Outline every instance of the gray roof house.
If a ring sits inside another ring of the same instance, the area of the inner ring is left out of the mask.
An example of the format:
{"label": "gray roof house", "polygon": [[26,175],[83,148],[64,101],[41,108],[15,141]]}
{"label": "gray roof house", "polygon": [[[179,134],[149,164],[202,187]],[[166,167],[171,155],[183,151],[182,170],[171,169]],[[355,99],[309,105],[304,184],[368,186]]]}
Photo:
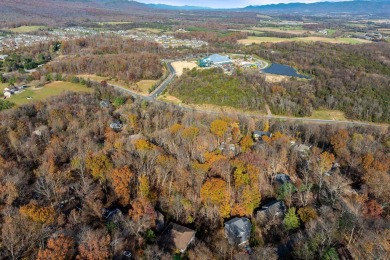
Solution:
{"label": "gray roof house", "polygon": [[118,120],[116,120],[110,123],[110,128],[114,129],[115,130],[121,130],[123,126],[123,124]]}
{"label": "gray roof house", "polygon": [[288,183],[292,182],[290,176],[282,173],[278,173],[280,174],[276,174],[275,179],[275,181],[281,184],[282,186],[284,183]]}
{"label": "gray roof house", "polygon": [[286,209],[285,205],[283,201],[274,200],[269,203],[261,207],[261,209],[257,211],[256,216],[257,219],[260,220],[264,218],[272,219],[276,217],[283,217],[284,213],[285,213]]}
{"label": "gray roof house", "polygon": [[225,222],[224,226],[225,234],[228,240],[229,244],[241,246],[249,242],[251,231],[252,226],[250,221],[248,218],[244,217],[240,218],[236,217],[226,222]]}
{"label": "gray roof house", "polygon": [[300,144],[298,145],[294,145],[293,149],[298,152],[300,153],[300,155],[304,157],[309,155],[310,154],[310,150],[311,146],[303,145],[305,144]]}

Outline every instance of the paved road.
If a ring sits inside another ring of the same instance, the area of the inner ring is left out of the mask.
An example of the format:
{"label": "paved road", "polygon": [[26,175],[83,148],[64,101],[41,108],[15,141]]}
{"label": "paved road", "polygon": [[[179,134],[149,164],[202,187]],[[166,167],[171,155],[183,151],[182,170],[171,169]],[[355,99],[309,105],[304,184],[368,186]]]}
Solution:
{"label": "paved road", "polygon": [[[246,113],[243,115],[250,116],[256,118],[274,119],[278,120],[287,121],[298,121],[304,123],[327,124],[333,124],[354,125],[367,126],[388,127],[385,125],[378,124],[372,123],[358,122],[343,120],[344,121],[336,120],[327,120],[321,119],[303,118],[289,117],[272,115],[250,114]],[[170,73],[168,77],[151,93],[147,96],[145,96],[120,86],[109,84],[109,85],[118,89],[137,98],[140,98],[149,101],[160,103],[165,103],[162,101],[157,100],[157,98],[169,85],[176,76],[176,72],[171,64],[172,61],[166,61],[168,69]],[[219,115],[223,115],[230,114],[238,115],[240,113],[232,113],[224,111],[219,111],[207,110],[181,105],[176,105],[172,103],[172,104],[185,111],[189,111],[207,114]]]}

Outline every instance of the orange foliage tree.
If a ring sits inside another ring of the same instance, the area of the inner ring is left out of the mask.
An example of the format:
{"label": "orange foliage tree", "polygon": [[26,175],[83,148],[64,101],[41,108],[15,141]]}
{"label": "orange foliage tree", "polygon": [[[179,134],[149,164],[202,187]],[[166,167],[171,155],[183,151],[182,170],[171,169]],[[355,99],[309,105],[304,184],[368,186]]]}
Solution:
{"label": "orange foliage tree", "polygon": [[127,167],[122,167],[124,168],[115,169],[112,171],[110,175],[112,183],[115,193],[120,199],[120,203],[125,206],[129,204],[130,202],[130,182],[133,177],[134,177],[134,173]]}
{"label": "orange foliage tree", "polygon": [[42,250],[42,249],[38,252],[37,256],[37,260],[59,260],[72,259],[74,242],[72,238],[67,237],[61,234],[56,238],[51,238],[48,240],[46,249]]}
{"label": "orange foliage tree", "polygon": [[247,135],[248,136],[243,137],[240,142],[240,145],[243,152],[246,152],[247,151],[253,146],[254,142],[251,136]]}

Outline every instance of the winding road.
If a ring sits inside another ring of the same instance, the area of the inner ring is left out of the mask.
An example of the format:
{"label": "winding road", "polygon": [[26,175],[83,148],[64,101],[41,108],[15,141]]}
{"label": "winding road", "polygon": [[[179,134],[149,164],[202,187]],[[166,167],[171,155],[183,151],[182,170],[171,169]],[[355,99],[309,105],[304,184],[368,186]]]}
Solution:
{"label": "winding road", "polygon": [[[364,122],[343,120],[327,120],[323,119],[303,118],[281,116],[273,115],[269,113],[266,115],[245,113],[244,115],[256,118],[271,119],[279,120],[284,121],[296,121],[304,123],[325,124],[334,124],[347,125],[364,126],[387,127],[389,126],[385,124],[377,124],[368,122]],[[171,64],[174,60],[167,60],[166,63],[170,74],[168,76],[156,89],[147,96],[140,94],[123,87],[111,84],[107,84],[125,93],[132,95],[133,97],[142,99],[147,101],[151,101],[159,103],[167,103],[156,98],[163,93],[173,80],[176,76],[176,72]],[[224,115],[229,114],[234,115],[238,115],[241,113],[237,112],[233,113],[224,111],[204,110],[206,109],[195,108],[184,105],[179,105],[171,103],[171,104],[176,106],[180,109],[193,112],[216,115]]]}

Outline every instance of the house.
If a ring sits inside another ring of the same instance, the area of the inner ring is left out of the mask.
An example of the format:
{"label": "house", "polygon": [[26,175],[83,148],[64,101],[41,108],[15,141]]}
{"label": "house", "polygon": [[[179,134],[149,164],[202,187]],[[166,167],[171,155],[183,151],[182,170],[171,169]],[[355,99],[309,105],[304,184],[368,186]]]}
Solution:
{"label": "house", "polygon": [[165,222],[165,220],[164,216],[160,211],[156,210],[155,212],[156,214],[155,227],[158,232],[161,232],[163,230]]}
{"label": "house", "polygon": [[111,123],[110,124],[110,128],[114,129],[115,130],[121,130],[123,126],[123,124],[118,120],[116,120]]}
{"label": "house", "polygon": [[102,102],[101,100],[99,104],[101,108],[108,108],[110,104],[108,101],[104,100],[102,100]]}
{"label": "house", "polygon": [[218,54],[214,54],[199,60],[199,66],[202,67],[209,67],[213,65],[218,66],[218,65],[220,66],[230,64],[232,64],[232,60],[227,56],[223,56]]}
{"label": "house", "polygon": [[189,245],[194,242],[195,238],[195,231],[186,227],[174,223],[170,223],[163,232],[159,239],[158,244],[163,248],[170,251],[178,250],[182,253],[186,251]]}
{"label": "house", "polygon": [[310,154],[310,150],[311,146],[308,146],[303,144],[295,145],[295,144],[294,142],[293,150],[298,152],[302,157],[305,157],[309,155]]}
{"label": "house", "polygon": [[286,210],[286,209],[285,205],[283,201],[274,200],[261,207],[261,209],[256,212],[256,219],[258,220],[262,220],[266,218],[270,219],[274,219],[276,217],[278,218],[283,216]]}
{"label": "house", "polygon": [[290,176],[287,175],[282,173],[278,173],[280,174],[276,174],[275,179],[275,181],[282,185],[286,183],[290,183],[292,182]]}
{"label": "house", "polygon": [[258,130],[255,130],[252,135],[253,139],[256,141],[257,141],[263,137],[264,136],[266,136],[270,138],[272,137],[272,133]]}
{"label": "house", "polygon": [[225,222],[224,226],[225,234],[228,240],[229,244],[234,245],[243,246],[249,242],[251,231],[252,226],[250,221],[248,218],[244,217],[240,218],[236,217],[226,222]]}
{"label": "house", "polygon": [[4,94],[4,98],[10,98],[12,94],[10,93],[12,92],[6,91],[2,94]]}
{"label": "house", "polygon": [[9,55],[0,55],[0,60],[5,60],[8,56]]}

